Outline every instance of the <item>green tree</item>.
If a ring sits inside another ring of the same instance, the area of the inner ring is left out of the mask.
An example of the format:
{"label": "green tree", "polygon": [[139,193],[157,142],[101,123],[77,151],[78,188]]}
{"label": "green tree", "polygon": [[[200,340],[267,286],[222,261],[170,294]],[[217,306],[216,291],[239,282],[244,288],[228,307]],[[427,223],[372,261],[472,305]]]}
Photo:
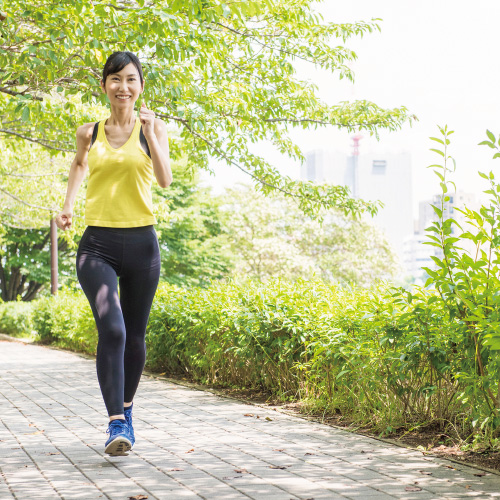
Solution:
{"label": "green tree", "polygon": [[309,278],[314,274],[328,280],[354,283],[366,285],[378,279],[394,277],[398,269],[396,256],[382,234],[373,225],[339,213],[322,211],[322,223],[304,214],[285,196],[264,197],[246,185],[237,189],[228,189],[224,201],[226,216],[225,222],[235,260],[235,275],[249,276],[264,280],[277,275],[288,279]]}
{"label": "green tree", "polygon": [[[48,226],[42,229],[28,229],[11,227],[4,224],[0,226],[0,283],[1,297],[3,301],[12,301],[20,299],[24,301],[29,301],[35,299],[37,294],[49,286],[51,277],[50,256],[50,231]],[[59,271],[61,283],[75,280],[73,259],[74,255],[67,240],[60,239],[58,244],[59,254]]]}
{"label": "green tree", "polygon": [[219,200],[210,194],[210,189],[200,187],[197,172],[186,168],[186,164],[175,162],[173,166],[174,183],[167,189],[154,188],[154,194],[158,223],[156,227],[162,256],[162,270],[161,279],[173,284],[184,285],[206,286],[213,280],[220,279],[229,275],[232,269],[232,261],[226,235],[220,219]]}
{"label": "green tree", "polygon": [[[63,158],[50,156],[46,149],[39,145],[13,138],[0,139],[0,207],[0,287],[2,300],[8,301],[20,299],[28,301],[33,299],[50,284],[50,260],[49,223],[53,212],[57,209],[64,194],[67,177],[67,164]],[[74,280],[74,260],[76,245],[82,230],[80,221],[80,227],[59,237],[58,246],[59,252],[59,282],[64,283]],[[77,206],[81,210],[81,199]]]}
{"label": "green tree", "polygon": [[16,139],[0,139],[0,148],[2,152],[0,159],[0,216],[2,223],[12,227],[30,229],[47,227],[52,214],[57,209],[61,199],[64,195],[68,168],[67,163],[62,157],[51,157],[44,147]]}
{"label": "green tree", "polygon": [[[251,0],[228,2],[220,0],[125,0],[111,3],[107,0],[76,2],[69,0],[28,3],[23,0],[0,2],[0,10],[7,14],[0,22],[0,134],[14,136],[43,145],[55,154],[74,150],[74,131],[79,124],[93,118],[78,110],[78,103],[90,104],[105,103],[98,86],[104,59],[114,50],[130,50],[139,53],[144,62],[146,81],[145,101],[158,115],[178,127],[191,163],[207,169],[209,156],[214,157],[246,172],[260,191],[266,193],[278,190],[295,200],[303,211],[313,215],[322,207],[338,209],[347,214],[375,213],[379,204],[352,199],[345,186],[320,185],[294,180],[280,173],[261,157],[253,146],[257,141],[268,140],[283,154],[303,161],[303,155],[287,134],[292,127],[306,128],[330,125],[348,130],[365,130],[376,134],[378,129],[395,130],[412,118],[405,108],[383,109],[368,101],[344,102],[331,106],[317,98],[315,85],[296,78],[294,62],[302,59],[334,73],[340,78],[354,79],[349,65],[357,55],[344,44],[352,37],[363,35],[379,28],[377,21],[337,24],[323,22],[321,15],[312,10],[312,0]],[[171,153],[174,158],[177,150],[172,146]]]}

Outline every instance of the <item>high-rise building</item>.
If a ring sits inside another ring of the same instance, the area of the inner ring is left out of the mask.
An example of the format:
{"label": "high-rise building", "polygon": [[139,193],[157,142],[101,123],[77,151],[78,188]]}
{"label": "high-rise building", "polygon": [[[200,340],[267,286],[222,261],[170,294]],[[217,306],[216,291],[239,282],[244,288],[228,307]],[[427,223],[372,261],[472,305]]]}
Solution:
{"label": "high-rise building", "polygon": [[411,162],[410,153],[376,154],[372,153],[348,156],[342,153],[326,150],[313,150],[306,154],[306,163],[302,166],[301,175],[302,179],[348,186],[355,197],[370,201],[380,200],[384,205],[375,217],[366,216],[366,220],[372,222],[385,232],[386,236],[398,255],[403,256],[403,240],[414,232],[412,209]]}
{"label": "high-rise building", "polygon": [[437,248],[426,244],[426,242],[430,241],[425,234],[416,233],[408,236],[403,243],[403,264],[405,277],[410,278],[412,282],[418,285],[424,285],[424,283],[426,272],[421,268],[426,267],[432,269],[436,265],[430,256],[436,253]]}
{"label": "high-rise building", "polygon": [[[471,228],[466,222],[465,216],[460,211],[466,207],[475,211],[479,211],[480,205],[474,194],[461,191],[453,193],[448,193],[449,200],[442,203],[442,195],[434,195],[431,199],[419,202],[419,219],[415,225],[416,229],[414,234],[405,240],[404,245],[403,263],[408,275],[412,277],[417,284],[424,284],[425,272],[422,267],[433,269],[437,266],[430,256],[442,258],[442,252],[440,248],[424,243],[431,241],[427,236],[427,230],[434,222],[438,221],[438,215],[432,207],[443,208],[443,218],[454,218],[458,225],[452,224],[450,229],[452,237],[467,231]],[[463,239],[456,245],[475,259],[476,247],[471,240]],[[429,234],[436,235],[436,233],[430,232]]]}

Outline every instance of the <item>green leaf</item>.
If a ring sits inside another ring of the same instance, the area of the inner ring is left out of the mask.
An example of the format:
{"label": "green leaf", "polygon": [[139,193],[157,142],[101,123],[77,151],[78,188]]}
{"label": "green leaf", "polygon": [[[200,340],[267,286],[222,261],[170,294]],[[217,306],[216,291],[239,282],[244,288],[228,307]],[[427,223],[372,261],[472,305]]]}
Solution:
{"label": "green leaf", "polygon": [[477,145],[486,145],[490,147],[491,148],[496,149],[496,148],[495,144],[489,141],[485,141],[487,140],[481,142]]}
{"label": "green leaf", "polygon": [[444,145],[444,141],[438,138],[432,137],[430,137],[430,139]]}
{"label": "green leaf", "polygon": [[437,149],[432,149],[431,147],[430,151],[432,151],[442,156],[443,157],[444,157],[444,153],[441,151]]}
{"label": "green leaf", "polygon": [[440,218],[442,218],[443,212],[442,210],[437,207],[433,205],[431,205],[434,211],[438,216]]}
{"label": "green leaf", "polygon": [[487,130],[486,129],[486,133],[489,139],[494,143],[496,142],[496,139],[494,135],[491,131]]}
{"label": "green leaf", "polygon": [[24,122],[28,122],[30,118],[30,109],[27,105],[26,107],[24,107],[21,117],[22,121]]}

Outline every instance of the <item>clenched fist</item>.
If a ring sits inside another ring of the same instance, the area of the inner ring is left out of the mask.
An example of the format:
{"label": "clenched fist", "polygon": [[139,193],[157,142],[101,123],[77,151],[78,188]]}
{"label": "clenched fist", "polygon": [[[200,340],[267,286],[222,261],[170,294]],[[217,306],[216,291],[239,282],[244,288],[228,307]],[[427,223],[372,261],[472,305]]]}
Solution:
{"label": "clenched fist", "polygon": [[63,209],[63,211],[56,215],[55,220],[57,227],[65,231],[71,228],[72,224],[72,215],[73,215],[71,211],[64,211]]}

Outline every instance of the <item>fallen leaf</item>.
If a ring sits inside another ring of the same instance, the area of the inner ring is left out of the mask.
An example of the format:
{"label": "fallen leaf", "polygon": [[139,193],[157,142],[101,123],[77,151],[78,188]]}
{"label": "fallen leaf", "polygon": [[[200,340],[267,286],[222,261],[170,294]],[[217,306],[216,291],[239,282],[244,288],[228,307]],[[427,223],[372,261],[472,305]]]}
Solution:
{"label": "fallen leaf", "polygon": [[407,486],[405,489],[405,491],[414,492],[418,491],[422,491],[423,490],[419,487],[415,486]]}
{"label": "fallen leaf", "polygon": [[57,455],[61,453],[59,452],[50,452],[46,453],[46,455]]}
{"label": "fallen leaf", "polygon": [[189,453],[194,452],[194,449],[191,449],[187,451],[184,453]]}
{"label": "fallen leaf", "polygon": [[273,420],[269,417],[265,417],[265,418],[267,421],[271,421]]}
{"label": "fallen leaf", "polygon": [[466,490],[467,489],[470,489],[472,487],[469,485],[465,485]]}
{"label": "fallen leaf", "polygon": [[455,468],[449,465],[444,466],[448,468],[450,469],[455,470],[457,470]]}
{"label": "fallen leaf", "polygon": [[272,465],[268,467],[271,469],[283,469],[281,470],[288,468],[285,466],[276,465]]}
{"label": "fallen leaf", "polygon": [[283,449],[273,449],[273,451],[282,452],[285,450]]}
{"label": "fallen leaf", "polygon": [[149,496],[140,494],[135,496],[131,496],[130,495],[129,500],[145,500],[149,498],[147,497]]}
{"label": "fallen leaf", "polygon": [[427,475],[432,475],[432,472],[420,470],[419,472],[422,474]]}
{"label": "fallen leaf", "polygon": [[174,468],[170,469],[170,471],[182,471],[185,469],[179,468]]}
{"label": "fallen leaf", "polygon": [[260,416],[258,415],[257,414],[256,418],[260,419]]}
{"label": "fallen leaf", "polygon": [[221,479],[226,480],[237,479],[242,477],[241,475],[239,476],[230,476],[224,477]]}
{"label": "fallen leaf", "polygon": [[486,473],[477,473],[475,474],[474,475],[474,476],[479,477],[487,476],[486,475]]}
{"label": "fallen leaf", "polygon": [[307,452],[303,455],[315,455],[313,453]]}
{"label": "fallen leaf", "polygon": [[250,413],[246,413],[248,414],[244,414],[244,416],[249,417],[253,417],[254,415]]}
{"label": "fallen leaf", "polygon": [[247,473],[249,472],[245,469],[243,468],[241,469],[235,469],[233,470],[237,473]]}

